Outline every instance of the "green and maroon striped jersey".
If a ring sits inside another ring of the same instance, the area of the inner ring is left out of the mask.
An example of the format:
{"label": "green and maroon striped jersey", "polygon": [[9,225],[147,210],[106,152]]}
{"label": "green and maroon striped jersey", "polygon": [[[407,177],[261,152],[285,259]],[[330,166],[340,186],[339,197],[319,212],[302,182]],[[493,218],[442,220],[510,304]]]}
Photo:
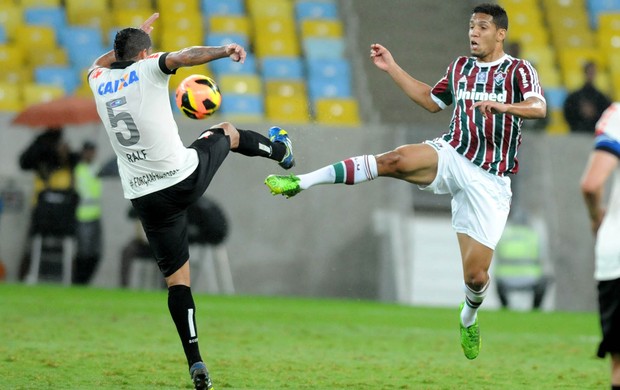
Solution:
{"label": "green and maroon striped jersey", "polygon": [[478,101],[495,101],[508,104],[520,102],[533,95],[545,101],[536,70],[528,61],[505,55],[501,59],[488,63],[478,62],[475,57],[460,57],[450,64],[445,75],[432,89],[431,97],[443,109],[453,103],[455,104],[449,132],[443,135],[443,139],[449,143],[459,153],[486,171],[498,175],[518,172],[517,150],[521,142],[521,131],[522,119],[513,115],[503,114],[488,115],[486,120],[479,110],[473,110],[472,105]]}

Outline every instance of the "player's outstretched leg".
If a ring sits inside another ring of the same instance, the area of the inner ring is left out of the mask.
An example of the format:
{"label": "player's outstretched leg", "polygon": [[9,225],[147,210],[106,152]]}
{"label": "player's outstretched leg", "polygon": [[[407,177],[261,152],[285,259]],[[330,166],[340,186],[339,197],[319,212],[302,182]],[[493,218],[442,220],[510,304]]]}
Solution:
{"label": "player's outstretched leg", "polygon": [[273,195],[282,195],[289,198],[304,190],[316,185],[323,184],[342,184],[353,185],[372,180],[378,176],[378,171],[376,159],[373,155],[364,155],[347,159],[319,169],[309,173],[296,176],[294,175],[271,175],[266,178],[265,183],[269,188]]}
{"label": "player's outstretched leg", "polygon": [[191,366],[190,371],[190,375],[193,383],[196,390],[212,390],[213,388],[206,365],[202,362],[196,362]]}
{"label": "player's outstretched leg", "polygon": [[269,129],[268,137],[271,142],[284,144],[286,148],[286,152],[279,164],[282,168],[287,169],[287,170],[291,168],[295,165],[295,161],[293,153],[292,144],[287,132],[279,127],[274,126]]}

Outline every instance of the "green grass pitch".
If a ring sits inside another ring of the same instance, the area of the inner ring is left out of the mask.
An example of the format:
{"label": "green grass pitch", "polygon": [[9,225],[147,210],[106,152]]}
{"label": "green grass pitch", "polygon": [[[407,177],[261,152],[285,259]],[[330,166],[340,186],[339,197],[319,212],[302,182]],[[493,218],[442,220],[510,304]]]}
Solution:
{"label": "green grass pitch", "polygon": [[[453,309],[409,307],[375,302],[262,297],[229,297],[196,294],[195,298],[201,352],[210,370],[215,389],[504,389],[608,389],[609,362],[594,357],[599,335],[596,313],[549,313],[482,310],[479,315],[484,346],[478,359],[469,362],[463,355],[459,345],[457,301]],[[46,285],[34,287],[14,284],[0,284],[0,389],[190,389],[191,385],[181,345],[168,312],[166,291],[113,290]]]}

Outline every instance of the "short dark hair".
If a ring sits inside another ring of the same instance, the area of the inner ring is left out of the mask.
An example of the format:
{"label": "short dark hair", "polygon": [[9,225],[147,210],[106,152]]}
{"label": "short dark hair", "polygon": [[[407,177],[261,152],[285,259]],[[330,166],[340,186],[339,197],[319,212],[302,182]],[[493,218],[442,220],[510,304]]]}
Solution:
{"label": "short dark hair", "polygon": [[125,28],[116,33],[114,41],[114,51],[117,61],[126,61],[134,58],[143,50],[151,48],[151,40],[149,35],[143,30],[135,28]]}
{"label": "short dark hair", "polygon": [[481,13],[489,15],[493,17],[493,23],[499,28],[503,29],[508,30],[508,17],[505,9],[500,6],[496,4],[484,3],[480,4],[473,9],[472,13]]}

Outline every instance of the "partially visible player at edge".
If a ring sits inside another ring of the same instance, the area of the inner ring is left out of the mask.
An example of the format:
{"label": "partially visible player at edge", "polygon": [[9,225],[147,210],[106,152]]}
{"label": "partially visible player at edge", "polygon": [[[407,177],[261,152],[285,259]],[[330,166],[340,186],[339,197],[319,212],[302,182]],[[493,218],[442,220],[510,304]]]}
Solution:
{"label": "partially visible player at edge", "polygon": [[290,197],[315,185],[341,183],[352,185],[368,181],[380,176],[390,177],[416,184],[422,189],[438,194],[450,193],[452,197],[452,225],[456,232],[461,253],[465,287],[465,300],[460,309],[460,326],[461,344],[466,358],[471,359],[478,357],[481,341],[477,312],[487,293],[489,282],[488,272],[496,245],[503,232],[509,211],[512,194],[508,175],[518,172],[517,151],[521,141],[522,120],[546,117],[546,102],[535,70],[529,62],[506,54],[503,49],[508,27],[508,17],[504,9],[497,5],[485,3],[474,7],[469,23],[470,57],[460,56],[450,64],[444,77],[433,87],[413,78],[396,63],[389,50],[379,44],[371,44],[370,57],[376,66],[387,73],[409,98],[424,109],[435,113],[454,103],[455,107],[448,132],[439,138],[419,144],[404,145],[384,154],[353,157],[304,175],[270,176],[265,181],[272,193]]}
{"label": "partially visible player at edge", "polygon": [[168,286],[168,307],[182,343],[190,370],[190,375],[196,389],[213,389],[210,378],[199,351],[194,302],[190,287],[190,275],[187,226],[187,208],[201,197],[230,150],[248,156],[261,156],[277,161],[286,170],[294,165],[291,143],[286,132],[278,127],[271,127],[268,138],[254,131],[238,129],[227,122],[205,129],[187,149],[182,143],[171,109],[168,85],[170,76],[177,68],[198,65],[226,57],[236,62],[243,62],[246,56],[244,48],[236,44],[217,47],[194,46],[177,51],[151,54],[151,40],[149,35],[159,14],[154,14],[139,28],[126,28],[115,34],[114,49],[96,59],[88,74],[89,84],[94,94],[98,111],[116,155],[125,198],[130,199],[139,217],[158,265]]}
{"label": "partially visible player at edge", "polygon": [[[602,336],[597,352],[598,358],[605,358],[609,353],[611,363],[610,386],[611,390],[620,390],[620,242],[619,238],[620,224],[620,157],[620,102],[614,102],[603,114],[596,125],[594,147],[582,177],[581,186],[584,201],[588,211],[592,230],[596,240],[595,251],[595,270],[594,277],[597,282],[599,310],[599,318]],[[606,191],[610,186],[611,190],[608,197]]]}

